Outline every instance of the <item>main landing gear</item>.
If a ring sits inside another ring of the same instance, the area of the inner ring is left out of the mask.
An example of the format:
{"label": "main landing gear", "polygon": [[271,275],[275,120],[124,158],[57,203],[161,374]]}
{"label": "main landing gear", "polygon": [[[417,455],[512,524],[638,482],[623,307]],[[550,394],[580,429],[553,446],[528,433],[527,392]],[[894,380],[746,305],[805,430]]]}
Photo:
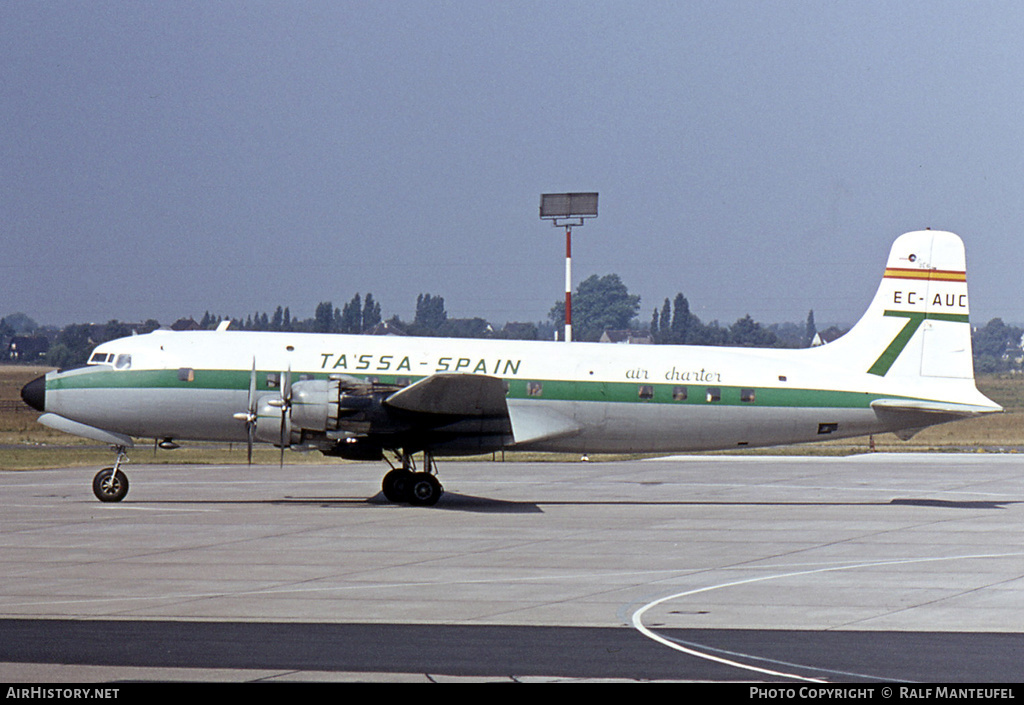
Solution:
{"label": "main landing gear", "polygon": [[434,506],[443,494],[443,488],[436,477],[437,469],[432,453],[424,451],[424,470],[417,471],[412,453],[402,452],[400,456],[402,465],[398,469],[388,461],[392,468],[384,477],[382,485],[383,494],[389,501],[407,503],[416,506]]}
{"label": "main landing gear", "polygon": [[92,485],[95,496],[102,502],[119,502],[124,498],[129,489],[129,483],[127,477],[120,469],[121,462],[127,461],[126,450],[124,446],[116,447],[117,456],[114,466],[100,470],[94,477]]}

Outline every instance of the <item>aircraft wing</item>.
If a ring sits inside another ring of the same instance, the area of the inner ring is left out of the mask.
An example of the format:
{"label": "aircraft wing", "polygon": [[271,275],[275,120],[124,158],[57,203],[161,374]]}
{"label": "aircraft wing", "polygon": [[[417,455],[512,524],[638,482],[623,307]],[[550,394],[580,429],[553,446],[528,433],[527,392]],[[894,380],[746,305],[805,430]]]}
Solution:
{"label": "aircraft wing", "polygon": [[389,396],[385,402],[386,407],[412,413],[472,417],[484,417],[507,416],[504,382],[498,378],[480,375],[438,373],[425,378]]}
{"label": "aircraft wing", "polygon": [[507,404],[505,382],[498,378],[480,375],[441,373],[426,378],[389,396],[385,402],[385,406],[408,413],[451,416],[465,419],[488,418],[507,419],[511,426],[512,435],[516,446],[577,433],[581,429],[577,422],[554,409],[541,405]]}

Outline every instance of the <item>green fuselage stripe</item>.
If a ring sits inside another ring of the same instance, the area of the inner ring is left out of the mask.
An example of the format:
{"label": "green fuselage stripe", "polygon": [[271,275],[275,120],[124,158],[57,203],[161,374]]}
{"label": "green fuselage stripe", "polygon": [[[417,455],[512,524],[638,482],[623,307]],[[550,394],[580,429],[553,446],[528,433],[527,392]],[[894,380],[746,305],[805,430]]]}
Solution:
{"label": "green fuselage stripe", "polygon": [[[633,382],[619,382],[509,379],[507,398],[515,399],[684,405],[713,405],[767,407],[867,408],[877,398],[906,398],[876,393],[812,389],[710,385],[645,384]],[[190,389],[244,391],[249,388],[250,370],[194,370],[191,381],[180,379],[178,370],[166,370],[107,370],[52,378],[48,383],[48,391],[93,389]],[[267,384],[269,372],[257,372],[257,390],[261,393],[277,392],[279,387]],[[414,382],[421,378],[381,375],[373,378],[381,384],[396,384],[407,381]],[[293,373],[293,383],[308,379],[327,379],[328,373]]]}

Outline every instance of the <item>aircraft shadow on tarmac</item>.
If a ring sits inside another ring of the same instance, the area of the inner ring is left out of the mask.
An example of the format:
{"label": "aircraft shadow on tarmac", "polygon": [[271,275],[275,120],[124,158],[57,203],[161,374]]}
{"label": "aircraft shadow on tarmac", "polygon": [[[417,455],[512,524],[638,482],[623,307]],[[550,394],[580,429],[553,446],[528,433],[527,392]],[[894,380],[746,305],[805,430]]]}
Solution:
{"label": "aircraft shadow on tarmac", "polygon": [[892,505],[963,509],[1004,509],[1007,505],[1011,505],[1021,503],[1018,501],[963,501],[928,499],[892,499],[889,504]]}
{"label": "aircraft shadow on tarmac", "polygon": [[[533,502],[510,501],[446,492],[430,510],[442,510],[508,514],[531,513],[542,513],[540,506]],[[272,500],[267,503],[278,505],[299,504],[314,504],[325,507],[358,504],[369,504],[385,506],[396,504],[385,498],[382,492],[370,498],[290,497],[278,500]]]}
{"label": "aircraft shadow on tarmac", "polygon": [[[897,498],[887,501],[844,502],[840,501],[734,501],[714,500],[654,501],[638,500],[589,500],[585,499],[541,501],[513,501],[446,492],[434,507],[427,508],[433,511],[442,510],[502,514],[530,514],[543,513],[543,506],[757,506],[784,507],[813,506],[904,506],[928,507],[943,509],[966,509],[971,510],[1002,509],[1021,501],[967,500],[947,500],[923,498]],[[379,493],[371,497],[312,497],[290,496],[278,499],[252,500],[203,500],[149,501],[158,504],[194,504],[198,503],[221,504],[236,504],[307,505],[325,508],[365,505],[391,506],[395,504]]]}

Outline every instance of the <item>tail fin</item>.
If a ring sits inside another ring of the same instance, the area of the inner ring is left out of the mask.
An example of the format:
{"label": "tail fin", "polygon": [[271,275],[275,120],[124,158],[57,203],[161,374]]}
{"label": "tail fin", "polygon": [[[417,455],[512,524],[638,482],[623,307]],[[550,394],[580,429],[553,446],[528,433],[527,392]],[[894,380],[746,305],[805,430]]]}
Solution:
{"label": "tail fin", "polygon": [[973,364],[964,245],[954,233],[927,230],[907,233],[899,237],[892,246],[882,281],[870,306],[858,323],[844,336],[828,346],[850,367],[850,371],[863,372],[890,380],[909,380],[913,378],[935,378],[973,380]]}
{"label": "tail fin", "polygon": [[893,244],[881,284],[867,312],[844,337],[819,349],[823,362],[877,381],[871,386],[894,396],[877,398],[870,403],[880,421],[905,440],[924,427],[966,417],[1002,411],[1001,407],[980,393],[975,386],[966,276],[966,261],[963,243],[956,234],[938,231],[918,231],[901,235]]}

